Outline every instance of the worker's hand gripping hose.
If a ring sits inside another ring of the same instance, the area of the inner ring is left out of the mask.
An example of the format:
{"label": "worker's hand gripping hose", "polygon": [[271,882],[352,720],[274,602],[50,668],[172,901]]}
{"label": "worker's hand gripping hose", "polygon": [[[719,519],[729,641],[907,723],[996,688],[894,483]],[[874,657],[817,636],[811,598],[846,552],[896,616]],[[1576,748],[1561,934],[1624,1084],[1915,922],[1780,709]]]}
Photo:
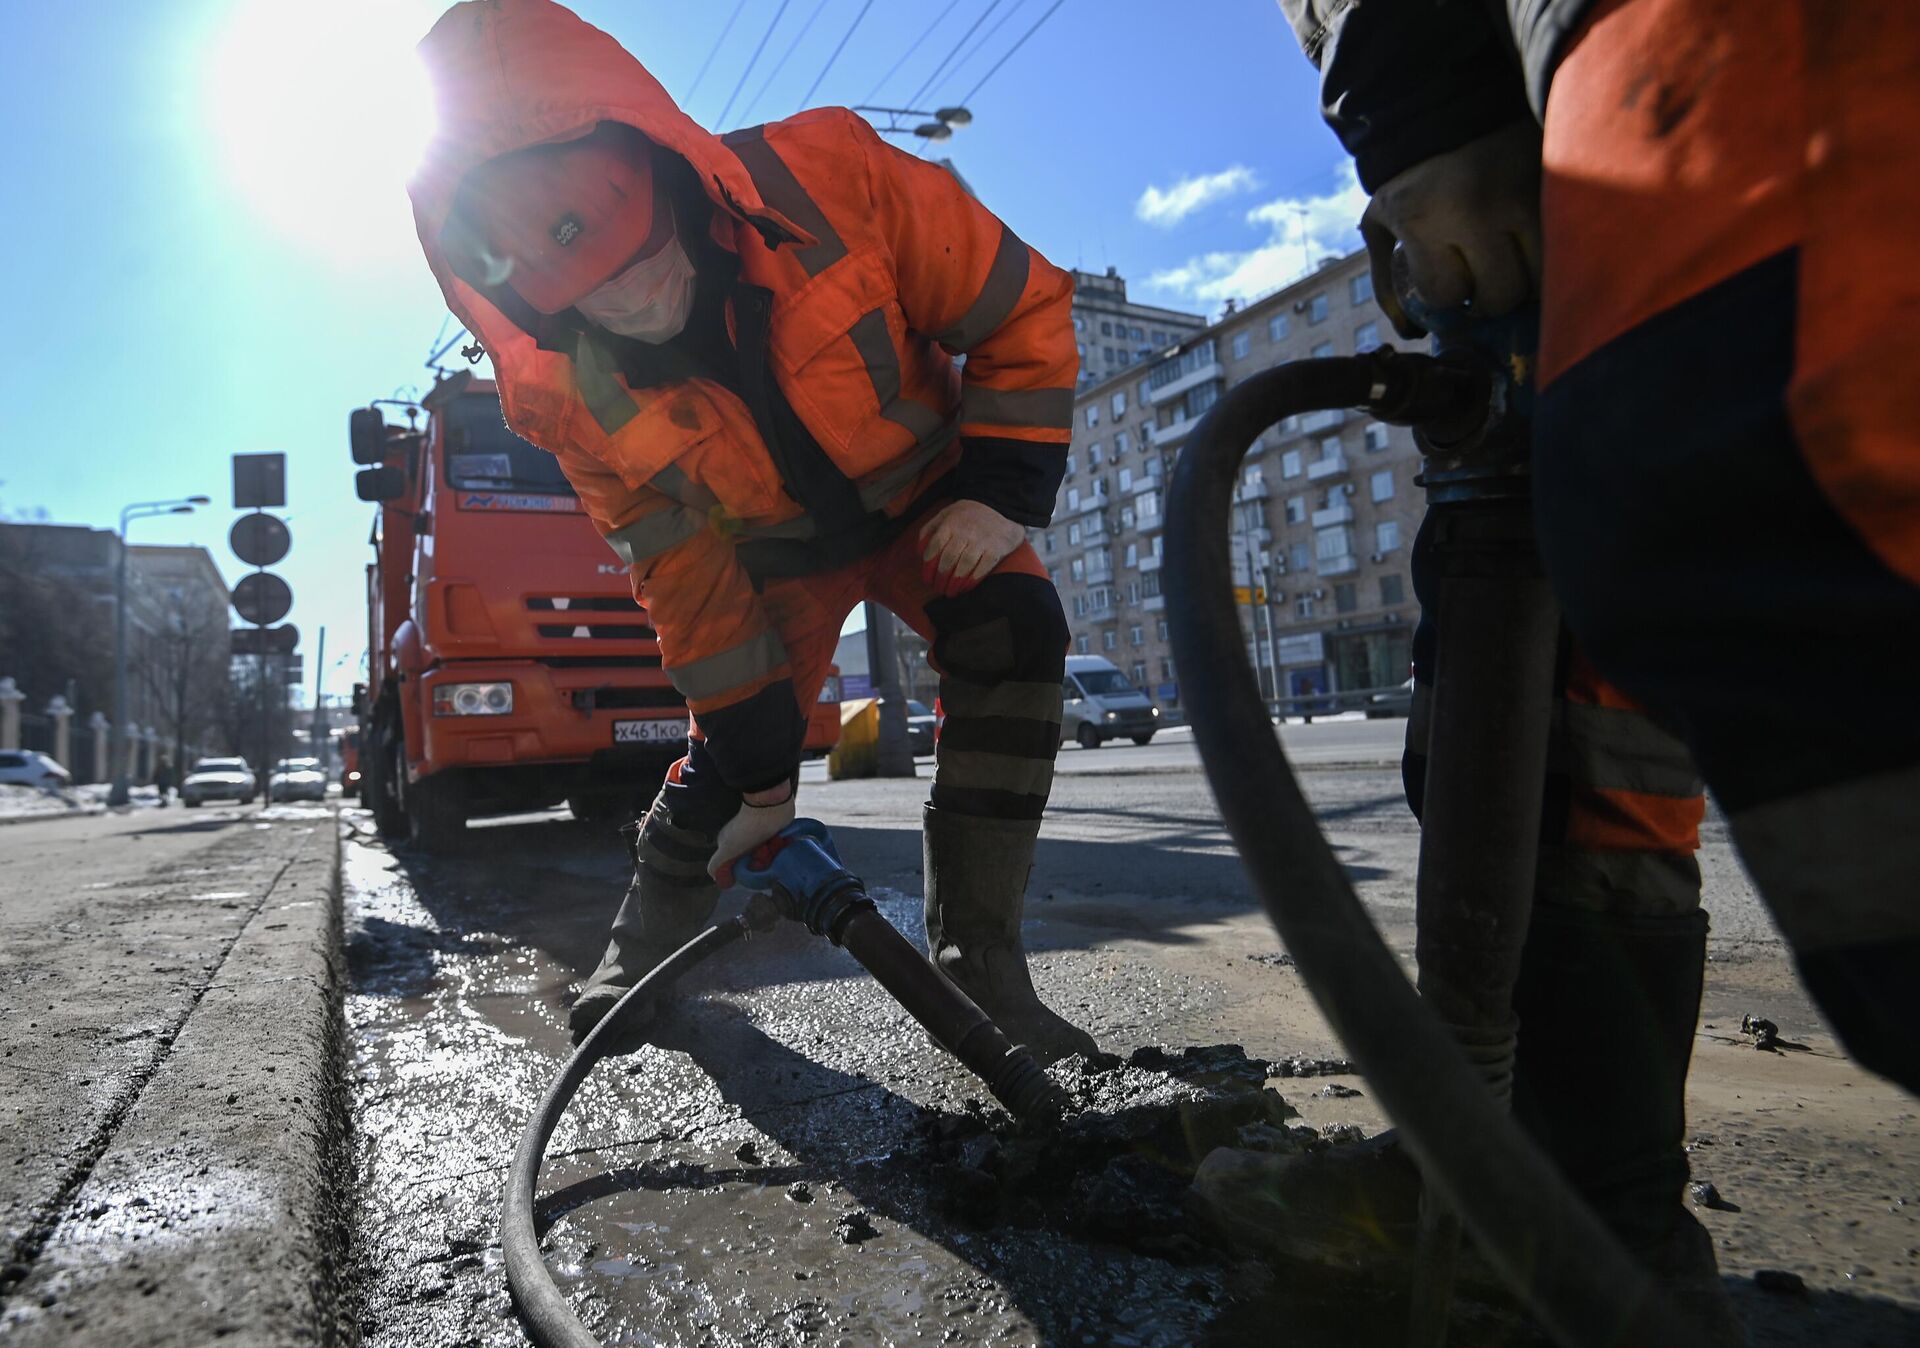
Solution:
{"label": "worker's hand gripping hose", "polygon": [[765,931],[784,915],[847,949],[943,1046],[977,1074],[1006,1108],[1025,1124],[1057,1122],[1067,1107],[1064,1095],[1024,1049],[1011,1044],[990,1019],[881,916],[858,878],[842,865],[824,824],[801,818],[737,865],[736,881],[758,893],[741,916],[708,928],[641,978],[587,1036],[551,1083],[525,1128],[509,1168],[503,1200],[501,1239],[508,1283],[534,1342],[544,1348],[599,1348],[599,1342],[574,1313],[543,1262],[534,1220],[538,1175],[545,1151],[563,1113],[595,1064],[618,1046],[624,1050],[629,1010],[650,1001],[706,957],[751,933]]}
{"label": "worker's hand gripping hose", "polygon": [[1689,1338],[1644,1274],[1495,1100],[1445,1026],[1422,1003],[1360,904],[1350,882],[1321,833],[1277,740],[1245,651],[1231,587],[1229,513],[1241,462],[1260,434],[1287,415],[1361,406],[1386,419],[1462,433],[1484,418],[1493,376],[1447,362],[1382,349],[1359,358],[1300,361],[1253,376],[1220,399],[1190,435],[1171,478],[1165,571],[1172,642],[1197,745],[1222,814],[1266,909],[1334,1030],[1361,1066],[1425,1175],[1469,1228],[1486,1256],[1560,1342],[1572,1345],[1683,1345]]}

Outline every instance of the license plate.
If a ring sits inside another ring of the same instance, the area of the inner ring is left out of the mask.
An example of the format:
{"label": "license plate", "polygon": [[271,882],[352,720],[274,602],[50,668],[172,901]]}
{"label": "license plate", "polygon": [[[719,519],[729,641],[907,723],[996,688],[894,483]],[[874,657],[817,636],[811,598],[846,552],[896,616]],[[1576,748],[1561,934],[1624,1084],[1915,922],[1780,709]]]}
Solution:
{"label": "license plate", "polygon": [[613,722],[613,743],[618,744],[665,744],[683,742],[688,736],[689,724],[686,718],[658,718],[654,719],[622,720]]}

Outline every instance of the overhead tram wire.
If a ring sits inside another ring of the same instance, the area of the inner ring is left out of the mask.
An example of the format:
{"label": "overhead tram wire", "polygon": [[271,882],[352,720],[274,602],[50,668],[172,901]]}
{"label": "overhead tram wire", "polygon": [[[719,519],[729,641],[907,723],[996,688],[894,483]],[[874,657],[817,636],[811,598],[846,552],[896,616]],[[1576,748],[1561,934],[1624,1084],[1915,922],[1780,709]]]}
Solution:
{"label": "overhead tram wire", "polygon": [[903,103],[907,107],[919,107],[921,99],[947,69],[961,50],[999,6],[1003,0],[990,0],[986,7],[937,65],[920,87]]}
{"label": "overhead tram wire", "polygon": [[879,92],[893,76],[953,10],[958,4],[960,0],[949,0],[948,4],[926,29],[913,42],[880,79],[869,93],[860,100],[864,104],[871,104]]}
{"label": "overhead tram wire", "polygon": [[861,9],[834,49],[821,71],[800,101],[800,110],[805,110],[811,103],[813,96],[857,29],[872,7],[874,0],[866,0]]}
{"label": "overhead tram wire", "polygon": [[747,0],[737,0],[735,7],[716,38],[686,95],[679,100],[683,107],[689,103],[700,86],[729,33],[745,7]]}
{"label": "overhead tram wire", "polygon": [[[970,108],[974,98],[984,86],[1052,16],[1066,0],[1056,0],[1042,15],[995,63],[956,105]],[[919,148],[917,155],[924,158],[933,141],[928,141]]]}
{"label": "overhead tram wire", "polygon": [[1021,11],[1027,0],[1013,0],[981,37],[947,72],[949,77],[955,77],[973,61],[993,40],[1004,26]]}
{"label": "overhead tram wire", "polygon": [[717,131],[725,124],[728,114],[744,87],[773,33],[792,0],[781,0],[772,20],[763,34],[733,91],[713,125]]}
{"label": "overhead tram wire", "polygon": [[740,122],[743,126],[749,122],[752,112],[765,95],[826,7],[830,0],[819,0],[818,4],[804,23],[757,92],[742,111]]}

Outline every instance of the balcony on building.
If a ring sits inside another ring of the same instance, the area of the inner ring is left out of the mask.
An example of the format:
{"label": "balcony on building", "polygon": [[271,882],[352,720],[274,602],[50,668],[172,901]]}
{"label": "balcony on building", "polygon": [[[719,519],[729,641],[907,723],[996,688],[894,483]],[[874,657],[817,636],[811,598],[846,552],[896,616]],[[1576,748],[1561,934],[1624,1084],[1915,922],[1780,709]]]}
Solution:
{"label": "balcony on building", "polygon": [[1111,583],[1114,578],[1114,570],[1110,562],[1102,565],[1090,565],[1086,568],[1085,583],[1090,585]]}
{"label": "balcony on building", "polygon": [[1243,502],[1268,499],[1270,495],[1270,488],[1263,478],[1259,480],[1243,481],[1236,487],[1234,500],[1238,502]]}
{"label": "balcony on building", "polygon": [[1156,572],[1161,569],[1163,560],[1162,555],[1155,553],[1148,553],[1140,556],[1136,568],[1142,573]]}
{"label": "balcony on building", "polygon": [[1244,527],[1232,530],[1232,541],[1237,545],[1243,540],[1259,544],[1265,544],[1271,542],[1273,536],[1271,528],[1263,526]]}
{"label": "balcony on building", "polygon": [[1166,383],[1149,387],[1149,402],[1155,406],[1179,397],[1189,390],[1211,381],[1225,381],[1225,369],[1215,356],[1193,364]]}
{"label": "balcony on building", "polygon": [[1318,509],[1311,513],[1311,526],[1318,529],[1353,523],[1355,519],[1355,513],[1350,503],[1342,501],[1337,504]]}
{"label": "balcony on building", "polygon": [[1358,570],[1359,566],[1358,558],[1352,554],[1346,554],[1341,556],[1318,559],[1317,571],[1320,576],[1337,576],[1352,573]]}
{"label": "balcony on building", "polygon": [[1164,611],[1166,599],[1164,593],[1145,597],[1141,601],[1142,610],[1148,612]]}
{"label": "balcony on building", "polygon": [[1309,481],[1319,481],[1346,474],[1349,470],[1350,466],[1343,452],[1311,461],[1306,465],[1306,474]]}

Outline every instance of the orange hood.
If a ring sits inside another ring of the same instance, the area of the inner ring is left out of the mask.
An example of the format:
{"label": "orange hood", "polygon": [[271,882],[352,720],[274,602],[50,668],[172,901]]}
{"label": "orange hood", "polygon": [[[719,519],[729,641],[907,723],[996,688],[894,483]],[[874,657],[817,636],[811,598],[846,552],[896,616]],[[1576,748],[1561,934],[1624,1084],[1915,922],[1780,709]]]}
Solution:
{"label": "orange hood", "polygon": [[539,349],[534,339],[452,271],[439,240],[456,192],[466,173],[484,161],[528,146],[577,138],[602,121],[623,122],[690,163],[716,206],[769,239],[806,246],[817,241],[762,201],[745,167],[723,142],[687,117],[641,63],[609,36],[551,0],[467,0],[444,13],[418,47],[434,90],[437,130],[409,187],[419,239],[449,306],[491,354],[509,422],[517,426],[560,426],[573,384],[565,355]]}

